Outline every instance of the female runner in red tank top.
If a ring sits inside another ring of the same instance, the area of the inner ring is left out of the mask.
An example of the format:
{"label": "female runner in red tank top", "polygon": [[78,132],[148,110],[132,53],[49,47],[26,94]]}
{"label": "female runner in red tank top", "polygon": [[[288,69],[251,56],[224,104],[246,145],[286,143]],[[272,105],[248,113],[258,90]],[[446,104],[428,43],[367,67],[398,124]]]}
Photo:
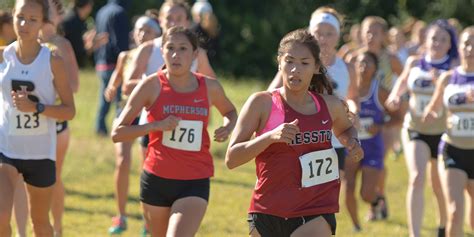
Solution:
{"label": "female runner in red tank top", "polygon": [[[197,56],[197,40],[192,32],[182,27],[172,27],[163,36],[163,44],[162,48],[166,69],[150,76],[140,82],[131,94],[121,114],[116,121],[112,134],[114,142],[129,141],[149,133],[150,140],[141,180],[141,186],[140,197],[144,212],[144,216],[152,236],[195,236],[206,210],[209,194],[209,179],[213,174],[213,167],[212,158],[209,150],[210,141],[207,129],[210,106],[215,106],[224,118],[223,126],[217,129],[214,134],[214,140],[220,142],[225,141],[235,125],[237,118],[236,109],[226,96],[223,89],[217,80],[209,79],[199,74],[193,74],[190,70],[193,59]],[[131,125],[144,106],[147,111],[147,117],[148,123],[143,125]]]}
{"label": "female runner in red tank top", "polygon": [[[348,118],[347,108],[343,102],[332,94],[332,87],[319,58],[320,49],[317,40],[303,28],[289,33],[280,41],[278,61],[283,80],[283,86],[271,92],[259,92],[250,97],[243,108],[232,136],[226,156],[226,165],[231,169],[244,164],[256,157],[256,170],[258,180],[251,201],[249,212],[250,236],[328,236],[335,233],[336,222],[334,215],[339,209],[338,203],[340,184],[337,156],[331,144],[332,130],[349,151],[348,158],[360,160],[363,156],[356,130]],[[256,138],[251,138],[256,132]]]}

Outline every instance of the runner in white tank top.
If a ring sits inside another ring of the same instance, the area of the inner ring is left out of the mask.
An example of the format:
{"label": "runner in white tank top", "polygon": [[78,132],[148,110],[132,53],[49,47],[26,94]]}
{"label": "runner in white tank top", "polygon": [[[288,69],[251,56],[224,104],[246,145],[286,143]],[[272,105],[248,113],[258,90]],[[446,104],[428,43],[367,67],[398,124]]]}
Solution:
{"label": "runner in white tank top", "polygon": [[393,111],[400,110],[400,98],[405,92],[409,92],[409,109],[405,117],[404,128],[402,132],[402,139],[409,177],[407,196],[407,219],[410,236],[420,236],[423,217],[424,198],[423,200],[424,191],[425,173],[431,173],[431,186],[435,195],[439,212],[438,225],[438,233],[444,234],[447,217],[446,207],[437,168],[438,148],[441,136],[446,127],[444,123],[446,112],[439,113],[439,118],[428,123],[422,121],[424,109],[431,99],[435,91],[435,86],[438,82],[440,73],[448,70],[454,66],[457,60],[456,36],[453,29],[443,20],[437,20],[428,27],[425,45],[425,55],[410,56],[401,75],[386,102],[388,107]]}
{"label": "runner in white tank top", "polygon": [[50,50],[46,47],[42,46],[36,59],[30,64],[26,65],[21,63],[17,58],[15,48],[18,47],[18,42],[14,42],[5,49],[3,54],[4,62],[4,67],[0,75],[0,80],[2,87],[0,101],[1,106],[0,111],[1,116],[0,123],[0,152],[9,157],[26,160],[35,160],[49,158],[47,159],[56,160],[56,129],[55,120],[34,112],[25,113],[20,111],[14,106],[10,91],[25,91],[30,92],[29,98],[34,101],[42,103],[46,105],[53,105],[56,98],[56,93],[52,82],[53,78],[50,62],[51,54]]}
{"label": "runner in white tank top", "polygon": [[[424,111],[423,122],[430,123],[440,116],[437,111],[439,111],[441,107],[445,107],[447,114],[445,121],[447,129],[443,135],[439,146],[440,160],[438,167],[448,215],[446,226],[446,236],[461,236],[465,233],[463,229],[465,215],[470,219],[470,228],[474,228],[473,218],[474,188],[474,56],[474,26],[469,26],[461,33],[458,47],[457,48],[460,55],[460,66],[441,75],[437,82],[435,92],[431,101],[426,107]],[[466,206],[466,202],[472,204]],[[465,195],[466,190],[469,196]],[[470,210],[466,207],[470,206]]]}
{"label": "runner in white tank top", "polygon": [[[49,49],[40,45],[38,41],[39,31],[48,20],[48,16],[44,14],[47,4],[43,1],[17,1],[13,10],[14,17],[13,22],[16,35],[18,40],[7,47],[0,57],[0,152],[0,207],[2,217],[0,221],[0,236],[11,236],[10,221],[16,185],[22,173],[27,189],[32,222],[35,223],[33,230],[35,236],[53,236],[53,230],[48,217],[50,206],[44,203],[51,203],[53,187],[56,181],[56,169],[55,165],[56,153],[56,120],[71,120],[75,114],[74,100],[63,60],[59,56],[52,54]],[[59,104],[55,104],[56,94],[60,99]]]}
{"label": "runner in white tank top", "polygon": [[164,64],[164,60],[162,54],[161,45],[162,47],[162,37],[160,37],[153,40],[153,47],[147,64],[146,67],[145,75],[148,76],[152,74],[157,72],[159,68],[161,68]]}

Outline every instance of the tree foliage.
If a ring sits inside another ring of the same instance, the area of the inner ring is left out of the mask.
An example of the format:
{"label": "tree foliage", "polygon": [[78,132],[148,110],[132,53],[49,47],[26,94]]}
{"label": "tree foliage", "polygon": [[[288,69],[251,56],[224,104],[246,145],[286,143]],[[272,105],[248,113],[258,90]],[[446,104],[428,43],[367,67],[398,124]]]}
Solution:
{"label": "tree foliage", "polygon": [[[387,19],[390,24],[401,24],[409,15],[428,22],[437,18],[458,18],[464,26],[474,24],[474,0],[340,0],[336,1],[320,0],[209,0],[220,22],[221,29],[220,38],[220,47],[216,60],[211,62],[218,71],[238,76],[245,75],[250,75],[268,79],[275,73],[277,49],[279,41],[288,31],[307,26],[312,12],[319,6],[332,6],[345,15],[345,27],[360,22],[365,16],[376,15]],[[142,14],[148,8],[159,8],[163,0],[132,0],[132,6],[129,12],[131,17]],[[95,0],[95,11],[105,4],[108,0]],[[13,0],[3,0],[0,7],[5,8],[13,3]],[[350,27],[346,27],[343,31],[347,31]],[[194,0],[187,0],[192,4]]]}

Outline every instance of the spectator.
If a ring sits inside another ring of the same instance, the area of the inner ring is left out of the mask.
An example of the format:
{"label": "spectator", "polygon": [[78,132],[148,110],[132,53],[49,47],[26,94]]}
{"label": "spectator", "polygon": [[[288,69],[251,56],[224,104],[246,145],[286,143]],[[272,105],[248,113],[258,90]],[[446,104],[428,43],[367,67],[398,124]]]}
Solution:
{"label": "spectator", "polygon": [[[95,54],[96,71],[101,79],[99,105],[99,109],[96,122],[96,132],[100,135],[105,135],[108,133],[107,128],[105,123],[105,119],[110,107],[110,102],[107,102],[104,97],[104,91],[110,79],[111,75],[114,70],[120,52],[125,51],[129,49],[129,41],[130,23],[126,11],[130,2],[129,0],[109,0],[108,3],[99,10],[96,17],[96,23],[97,33],[107,33],[109,36],[109,41],[106,45],[99,47]],[[120,93],[118,93],[115,101],[119,101]]]}
{"label": "spectator", "polygon": [[95,29],[87,32],[86,20],[89,16],[93,7],[93,0],[74,0],[73,7],[66,15],[60,25],[59,30],[64,36],[67,39],[71,42],[79,67],[82,68],[86,65],[87,58],[94,50],[108,42],[108,37],[106,33],[96,35]]}

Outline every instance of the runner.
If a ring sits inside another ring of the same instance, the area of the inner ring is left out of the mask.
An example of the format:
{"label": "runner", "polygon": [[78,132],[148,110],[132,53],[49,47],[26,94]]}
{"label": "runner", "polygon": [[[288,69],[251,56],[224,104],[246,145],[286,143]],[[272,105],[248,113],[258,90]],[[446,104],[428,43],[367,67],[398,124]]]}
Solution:
{"label": "runner", "polygon": [[[318,41],[321,51],[321,60],[324,67],[327,68],[327,73],[331,81],[335,94],[340,98],[346,101],[349,106],[350,111],[357,115],[359,108],[357,82],[355,75],[354,67],[350,64],[345,63],[342,58],[340,58],[336,55],[337,51],[336,48],[339,41],[342,22],[342,17],[335,9],[328,7],[320,7],[313,12],[309,26],[309,31]],[[332,144],[336,151],[338,158],[339,167],[342,178],[344,174],[344,162],[347,151],[335,136],[332,140]],[[282,86],[282,82],[281,71],[279,71],[268,89],[269,91]]]}
{"label": "runner", "polygon": [[[448,129],[442,136],[439,151],[443,163],[439,166],[441,175],[441,181],[445,197],[448,215],[446,229],[446,236],[451,237],[463,236],[463,219],[465,210],[464,201],[464,190],[468,191],[470,198],[469,202],[473,203],[474,195],[474,101],[474,26],[470,26],[462,32],[459,43],[459,48],[461,65],[455,69],[441,75],[436,84],[436,89],[432,99],[424,111],[424,122],[429,123],[435,122],[442,117]],[[443,104],[447,111],[447,116],[443,116],[437,112]],[[471,220],[471,229],[474,229],[474,225]]]}
{"label": "runner", "polygon": [[387,106],[394,111],[399,110],[400,98],[407,90],[410,97],[409,102],[409,109],[405,117],[402,134],[402,138],[405,156],[409,174],[409,181],[407,195],[407,206],[409,229],[410,236],[420,236],[423,216],[424,200],[424,183],[428,162],[430,165],[430,174],[432,187],[436,197],[439,210],[439,236],[443,236],[446,222],[446,209],[437,168],[438,147],[442,133],[445,131],[445,115],[443,111],[440,117],[431,123],[426,123],[422,121],[423,110],[430,100],[435,90],[435,85],[440,73],[444,72],[456,65],[458,57],[455,32],[445,20],[437,20],[430,25],[428,29],[424,55],[410,57],[404,70],[387,101]]}
{"label": "runner", "polygon": [[[226,96],[219,82],[191,72],[192,61],[198,56],[197,38],[191,31],[182,27],[174,27],[167,30],[162,38],[163,45],[162,49],[166,68],[142,80],[133,91],[122,112],[115,124],[112,134],[113,142],[122,142],[129,141],[149,133],[150,141],[142,175],[140,197],[144,211],[144,216],[152,236],[195,236],[206,210],[209,196],[210,179],[213,175],[213,169],[212,158],[209,150],[210,142],[207,128],[211,106],[215,106],[225,119],[223,125],[214,132],[214,140],[220,142],[225,141],[235,125],[237,117],[235,108]],[[140,125],[130,125],[144,107],[147,112],[147,123]]]}
{"label": "runner", "polygon": [[[271,91],[258,92],[251,96],[243,107],[226,154],[226,165],[231,169],[244,164],[255,158],[257,170],[257,182],[251,202],[249,212],[250,236],[334,236],[336,229],[335,213],[340,209],[338,203],[340,182],[337,155],[331,144],[331,139],[333,132],[348,149],[348,157],[359,161],[363,156],[356,130],[348,118],[348,109],[341,100],[332,95],[332,87],[320,58],[320,50],[316,39],[305,29],[300,29],[287,34],[280,42],[278,61],[284,86]],[[255,133],[257,138],[251,139]]]}
{"label": "runner", "polygon": [[357,202],[355,197],[356,181],[358,172],[361,171],[361,180],[360,193],[363,200],[372,206],[371,207],[367,220],[375,220],[377,212],[378,200],[376,187],[377,183],[381,176],[384,165],[384,145],[381,131],[383,125],[390,126],[401,123],[402,119],[401,113],[390,113],[390,121],[385,122],[385,117],[387,110],[383,105],[388,96],[389,92],[379,86],[380,81],[377,77],[378,63],[377,57],[372,52],[366,52],[358,56],[356,63],[356,69],[359,82],[358,89],[361,96],[360,123],[360,127],[358,133],[365,154],[364,159],[360,162],[348,162],[345,168],[346,173],[345,182],[346,205],[356,232],[361,231],[361,225],[358,217]]}
{"label": "runner", "polygon": [[[119,234],[127,229],[127,220],[126,205],[128,197],[129,177],[131,161],[132,142],[123,142],[115,143],[116,163],[114,176],[115,186],[115,198],[117,203],[118,215],[113,218],[113,224],[109,229],[109,234]],[[131,72],[131,61],[137,52],[137,48],[131,49],[133,50],[122,52],[119,56],[117,65],[112,75],[104,94],[106,100],[110,102],[115,98],[120,86],[127,84],[127,82],[123,80],[128,78]],[[134,27],[133,36],[135,43],[139,46],[148,41],[152,40],[160,35],[161,31],[158,24],[153,18],[146,16],[141,16],[136,22]],[[124,94],[123,92],[117,113],[117,117],[119,115],[126,103],[129,95]],[[134,123],[134,124],[138,124],[138,118]],[[146,227],[145,229],[141,232],[146,232]]]}
{"label": "runner", "polygon": [[[15,188],[21,173],[23,176],[27,187],[29,204],[33,226],[33,230],[36,236],[53,236],[53,229],[50,224],[48,214],[50,210],[56,174],[55,162],[56,156],[56,141],[55,120],[69,120],[73,118],[75,113],[74,101],[62,58],[51,53],[48,48],[39,44],[38,40],[39,32],[48,19],[48,5],[46,1],[30,0],[20,0],[15,3],[13,14],[13,22],[17,40],[5,49],[0,60],[3,64],[0,79],[2,86],[0,100],[1,105],[0,113],[3,117],[0,121],[0,189],[0,236],[11,236],[10,220]],[[55,106],[56,92],[61,102]]]}

